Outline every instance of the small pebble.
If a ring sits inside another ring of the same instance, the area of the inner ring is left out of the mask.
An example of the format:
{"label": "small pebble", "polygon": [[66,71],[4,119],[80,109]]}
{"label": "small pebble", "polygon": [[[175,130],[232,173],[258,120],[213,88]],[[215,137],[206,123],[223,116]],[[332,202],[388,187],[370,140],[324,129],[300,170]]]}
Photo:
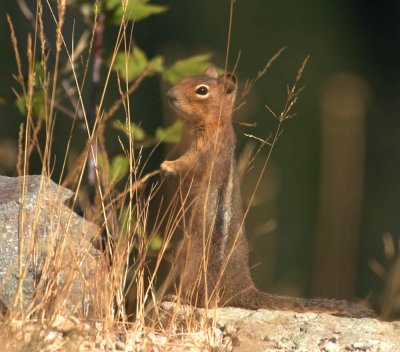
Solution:
{"label": "small pebble", "polygon": [[125,346],[126,347],[124,343],[120,341],[117,341],[115,344],[115,349],[118,350],[122,351],[125,350]]}

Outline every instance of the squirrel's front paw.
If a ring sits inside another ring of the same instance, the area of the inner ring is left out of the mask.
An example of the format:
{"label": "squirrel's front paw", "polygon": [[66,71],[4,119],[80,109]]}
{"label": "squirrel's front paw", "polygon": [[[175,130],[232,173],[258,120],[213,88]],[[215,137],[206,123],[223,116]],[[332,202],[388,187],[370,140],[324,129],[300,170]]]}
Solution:
{"label": "squirrel's front paw", "polygon": [[176,174],[177,171],[175,165],[174,161],[164,161],[160,166],[161,169],[164,173],[169,174]]}

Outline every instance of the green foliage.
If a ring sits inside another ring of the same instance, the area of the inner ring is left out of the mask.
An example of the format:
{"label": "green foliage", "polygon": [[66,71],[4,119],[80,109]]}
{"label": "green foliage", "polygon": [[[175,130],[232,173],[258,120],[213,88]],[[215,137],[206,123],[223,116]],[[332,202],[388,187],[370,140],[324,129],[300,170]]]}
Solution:
{"label": "green foliage", "polygon": [[141,142],[145,141],[148,137],[146,133],[143,128],[142,128],[138,125],[134,123],[130,122],[130,125],[129,130],[127,126],[122,124],[119,120],[117,120],[112,123],[113,128],[114,128],[119,131],[121,131],[129,138],[130,134],[132,139],[136,142]]}
{"label": "green foliage", "polygon": [[202,54],[185,59],[176,61],[174,64],[163,72],[163,78],[171,84],[175,84],[184,77],[198,75],[202,74],[210,65],[211,54]]}
{"label": "green foliage", "polygon": [[[44,108],[44,102],[45,100],[43,91],[39,90],[35,90],[32,97],[32,116],[35,118],[43,118],[45,117]],[[16,101],[16,106],[18,110],[22,115],[26,116],[27,114],[27,102],[25,97],[24,96],[20,96]]]}
{"label": "green foliage", "polygon": [[67,5],[69,6],[73,6],[77,8],[82,16],[83,17],[88,20],[92,20],[94,16],[95,11],[95,7],[92,0],[67,0]]}
{"label": "green foliage", "polygon": [[118,181],[127,175],[129,170],[129,163],[128,158],[124,155],[116,155],[112,160],[110,167],[108,171],[108,179]]}
{"label": "green foliage", "polygon": [[[119,25],[123,19],[126,21],[140,21],[150,16],[162,13],[168,10],[167,6],[151,4],[149,0],[104,0],[98,3],[98,12],[105,12],[107,15],[107,21],[112,24]],[[67,4],[77,7],[82,15],[87,19],[92,19],[95,12],[94,0],[67,0]]]}
{"label": "green foliage", "polygon": [[[182,120],[178,119],[170,126],[165,128],[159,127],[156,130],[154,137],[148,135],[145,130],[136,124],[132,122],[130,127],[131,137],[135,142],[145,142],[147,146],[152,146],[159,142],[172,143],[176,143],[180,141],[183,124]],[[123,132],[129,139],[129,130],[126,125],[117,120],[112,123],[112,127],[119,131]]]}
{"label": "green foliage", "polygon": [[152,15],[159,14],[165,12],[168,8],[165,6],[149,4],[149,0],[131,0],[127,1],[126,7],[124,8],[121,0],[105,0],[105,7],[110,13],[109,20],[111,23],[119,25],[123,19],[130,21],[138,21],[146,18]]}
{"label": "green foliage", "polygon": [[180,141],[183,124],[182,120],[178,119],[170,126],[166,128],[162,128],[162,127],[157,128],[155,135],[155,138],[157,141],[169,143],[176,143]]}
{"label": "green foliage", "polygon": [[114,62],[113,69],[119,72],[120,76],[125,80],[132,81],[138,77],[147,69],[149,69],[151,73],[161,73],[163,79],[172,84],[175,84],[184,77],[199,75],[203,73],[211,64],[210,59],[212,54],[206,54],[198,55],[177,61],[168,68],[164,68],[164,58],[161,56],[157,56],[150,60],[149,60],[144,52],[139,48],[136,45],[131,52],[127,56],[123,51],[117,54]]}
{"label": "green foliage", "polygon": [[135,46],[132,51],[127,55],[123,52],[118,53],[116,57],[114,62],[113,69],[119,72],[120,76],[125,80],[130,82],[138,77],[147,69],[149,69],[151,73],[160,72],[163,70],[163,58],[160,56],[158,56],[149,61],[144,52],[136,46]]}
{"label": "green foliage", "polygon": [[151,238],[150,245],[150,249],[154,251],[158,251],[161,250],[163,243],[163,241],[161,235],[158,233],[157,233]]}
{"label": "green foliage", "polygon": [[101,154],[99,152],[97,162],[98,160],[98,166],[103,172],[107,178],[108,181],[118,182],[119,181],[128,174],[129,170],[129,163],[128,159],[125,155],[119,154],[115,156],[112,160],[110,165],[106,164]]}
{"label": "green foliage", "polygon": [[[134,210],[129,217],[129,210],[127,206],[124,206],[122,209],[121,215],[118,222],[119,226],[119,233],[120,235],[118,239],[118,245],[126,246],[125,242],[128,237],[128,226],[130,223],[130,228],[135,231],[136,238],[140,238],[147,235],[147,234],[143,226],[138,226],[137,221],[136,215]],[[156,234],[149,236],[149,249],[154,251],[158,251],[162,248],[163,242],[162,237],[160,233],[156,233]],[[133,247],[138,248],[137,243],[139,242],[135,241]]]}
{"label": "green foliage", "polygon": [[[34,69],[34,81],[33,83],[34,89],[32,97],[32,116],[35,118],[45,118],[45,102],[44,93],[42,88],[39,83],[42,78],[44,74],[43,68],[40,62],[35,62]],[[25,96],[21,96],[17,98],[15,103],[18,110],[22,115],[26,116],[27,112],[27,101]]]}

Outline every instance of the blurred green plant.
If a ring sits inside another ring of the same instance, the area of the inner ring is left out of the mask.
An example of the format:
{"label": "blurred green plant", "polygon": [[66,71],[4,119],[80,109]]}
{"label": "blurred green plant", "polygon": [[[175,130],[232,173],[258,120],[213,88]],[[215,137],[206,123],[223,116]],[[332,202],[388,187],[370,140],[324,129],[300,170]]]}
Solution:
{"label": "blurred green plant", "polygon": [[176,84],[179,80],[186,76],[194,76],[199,74],[205,71],[205,70],[210,64],[211,54],[203,54],[184,59],[182,59],[177,61],[163,72],[163,78],[167,81],[172,84]]}
{"label": "blurred green plant", "polygon": [[[140,26],[140,22],[151,16],[161,14],[167,11],[169,7],[151,3],[147,0],[66,0],[66,12],[62,2],[57,2],[58,18],[56,34],[63,33],[62,28],[64,22],[69,21],[68,16],[77,16],[86,27],[78,40],[72,42],[72,48],[68,44],[72,41],[68,38],[58,38],[56,44],[49,40],[47,34],[48,25],[41,20],[31,21],[42,16],[44,8],[40,7],[37,14],[29,13],[29,7],[26,0],[21,0],[26,6],[23,12],[34,28],[41,45],[41,50],[28,57],[28,61],[34,63],[29,72],[23,76],[20,59],[16,57],[21,69],[18,78],[22,90],[17,93],[16,106],[23,116],[31,115],[36,123],[52,121],[56,110],[57,116],[70,118],[90,136],[94,136],[93,147],[87,157],[87,181],[93,189],[102,189],[108,195],[102,201],[113,205],[120,201],[110,213],[110,217],[117,226],[110,231],[122,238],[129,236],[129,231],[137,232],[140,225],[130,209],[129,217],[125,216],[132,203],[132,194],[127,198],[127,188],[131,179],[131,173],[135,173],[134,180],[139,179],[143,172],[138,166],[141,162],[141,152],[133,158],[129,148],[141,149],[154,147],[160,143],[177,143],[180,139],[183,123],[179,118],[169,127],[157,127],[154,135],[145,131],[127,107],[127,101],[137,90],[144,80],[152,76],[157,76],[160,80],[170,84],[175,84],[184,77],[201,74],[210,65],[211,54],[207,53],[179,59],[167,66],[165,62],[172,62],[161,55],[151,57],[137,45],[129,26]],[[122,151],[110,157],[104,135],[108,125],[117,132]],[[114,50],[108,52],[103,43],[104,29],[111,26],[120,26]],[[118,83],[119,91],[114,96],[115,101],[107,111],[103,105],[103,98],[109,86],[110,77]],[[162,237],[157,233],[149,236],[149,249],[156,251],[162,247]],[[16,38],[12,37],[15,51],[18,52]],[[61,50],[67,51],[69,55],[60,55]],[[72,174],[77,174],[76,170],[69,169]],[[76,163],[71,162],[71,168],[76,167]],[[144,229],[140,233],[144,235]]]}
{"label": "blurred green plant", "polygon": [[[122,49],[113,57],[113,53],[104,53],[103,61],[107,63],[109,68],[132,87],[132,91],[127,92],[127,95],[133,94],[144,78],[157,74],[163,80],[171,84],[175,84],[184,77],[201,74],[210,64],[211,54],[207,53],[177,60],[177,61],[166,67],[164,57],[160,55],[149,58],[144,51],[135,44],[129,51]],[[83,19],[89,29],[84,33],[75,50],[75,58],[83,52],[82,43],[86,43],[86,49],[89,49],[88,33],[93,27],[101,15],[105,15],[105,22],[111,25],[120,25],[127,22],[139,22],[153,15],[161,14],[167,11],[168,7],[151,3],[150,0],[104,0],[94,2],[90,0],[67,0],[66,4]],[[165,128],[161,126],[157,128],[154,136],[150,135],[129,117],[131,121],[121,121],[114,117],[116,111],[123,104],[117,102],[117,108],[113,110],[111,118],[111,126],[116,130],[133,139],[136,146],[152,147],[160,142],[167,143],[175,143],[179,142],[182,126],[182,121],[178,120],[170,126]],[[41,83],[44,73],[41,61],[36,61],[35,66],[35,82],[32,103],[32,117],[37,118],[45,118],[44,107],[45,99]],[[126,176],[128,172],[126,167],[128,160],[124,154],[119,154],[110,161],[109,171],[103,173],[109,180]],[[68,114],[68,109],[63,107],[66,98],[63,90],[59,86],[56,96],[56,107],[61,113]],[[16,101],[17,108],[22,115],[26,116],[26,99],[25,95],[19,95]],[[61,71],[64,81],[68,80],[71,87],[71,65],[65,64]],[[72,87],[71,92],[76,95],[75,104],[78,100],[77,90]],[[69,117],[75,118],[75,112],[69,109]],[[96,48],[89,48],[96,56]],[[94,39],[90,46],[97,44]],[[106,77],[101,77],[105,85]],[[86,106],[91,106],[95,102],[91,102]],[[106,167],[106,163],[102,163],[102,167]],[[86,128],[83,122],[81,127]],[[74,62],[77,70],[78,65]]]}
{"label": "blurred green plant", "polygon": [[[44,71],[42,66],[39,62],[35,62],[34,69],[34,75],[32,103],[32,115],[37,118],[45,119],[44,104],[45,100],[44,97],[44,93],[41,84],[40,79],[44,76]],[[15,103],[18,110],[23,116],[27,116],[27,98],[23,95],[18,95]]]}
{"label": "blurred green plant", "polygon": [[110,0],[96,1],[95,5],[91,0],[67,0],[67,4],[70,6],[74,6],[86,19],[91,20],[97,12],[101,12],[106,13],[108,22],[116,25],[120,24],[122,20],[129,21],[140,21],[152,15],[163,13],[168,10],[167,6],[151,4],[149,0]]}
{"label": "blurred green plant", "polygon": [[149,70],[151,74],[152,73],[159,73],[164,71],[164,65],[163,67],[164,59],[162,56],[157,56],[153,59],[149,60],[144,52],[139,48],[135,46],[128,56],[123,52],[118,53],[113,64],[112,68],[116,71],[118,71],[121,77],[126,81],[130,82],[138,78],[145,70]]}
{"label": "blurred green plant", "polygon": [[109,22],[119,25],[123,19],[127,21],[138,21],[146,18],[152,15],[159,14],[167,11],[168,7],[149,3],[149,0],[131,0],[127,1],[115,0],[108,0],[104,2],[104,8],[108,11],[109,15]]}

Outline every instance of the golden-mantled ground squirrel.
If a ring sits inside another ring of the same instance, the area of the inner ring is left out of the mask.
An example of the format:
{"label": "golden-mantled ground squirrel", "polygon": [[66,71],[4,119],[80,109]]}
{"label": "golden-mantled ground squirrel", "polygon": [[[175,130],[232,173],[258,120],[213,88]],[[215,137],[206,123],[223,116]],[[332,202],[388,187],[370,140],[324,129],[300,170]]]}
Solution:
{"label": "golden-mantled ground squirrel", "polygon": [[264,293],[256,288],[251,278],[248,260],[248,245],[243,224],[242,202],[236,169],[235,152],[236,139],[232,124],[232,115],[237,89],[237,81],[234,75],[226,74],[219,77],[215,68],[211,66],[200,76],[184,78],[175,86],[168,91],[168,101],[184,120],[184,128],[181,142],[176,145],[161,166],[165,174],[172,175],[179,181],[175,195],[179,198],[182,215],[179,222],[179,226],[183,233],[183,249],[179,255],[179,267],[181,290],[184,299],[197,306],[213,305],[230,306],[252,309],[264,308],[281,310],[325,312],[339,316],[364,317],[376,315],[370,310],[341,300],[293,298]]}

